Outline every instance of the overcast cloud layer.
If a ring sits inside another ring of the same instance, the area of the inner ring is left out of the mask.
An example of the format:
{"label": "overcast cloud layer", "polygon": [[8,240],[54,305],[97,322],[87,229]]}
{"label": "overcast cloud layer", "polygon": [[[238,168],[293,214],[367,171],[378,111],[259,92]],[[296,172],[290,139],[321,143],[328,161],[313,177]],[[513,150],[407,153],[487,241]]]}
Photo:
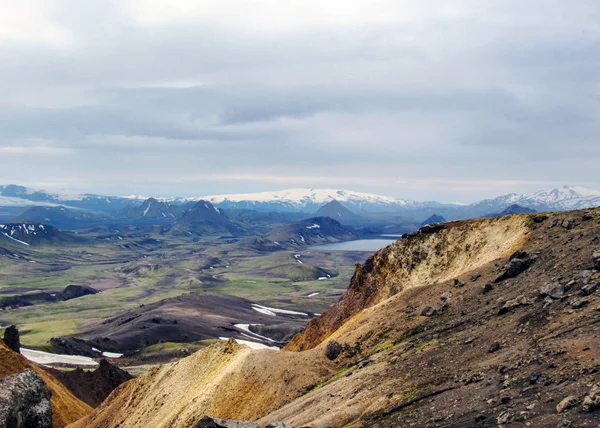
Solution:
{"label": "overcast cloud layer", "polygon": [[270,190],[294,187],[337,187],[423,200],[464,201],[510,192],[547,189],[568,183],[600,189],[600,14],[597,0],[386,1],[156,0],[0,0],[0,182],[48,188],[66,188],[110,194],[195,195]]}

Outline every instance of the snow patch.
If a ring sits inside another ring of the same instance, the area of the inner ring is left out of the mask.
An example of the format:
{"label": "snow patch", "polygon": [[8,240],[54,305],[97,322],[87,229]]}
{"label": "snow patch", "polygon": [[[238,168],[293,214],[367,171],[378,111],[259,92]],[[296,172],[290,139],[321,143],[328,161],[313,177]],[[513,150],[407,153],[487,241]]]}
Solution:
{"label": "snow patch", "polygon": [[256,304],[252,304],[252,308],[257,311],[266,315],[272,316],[276,316],[277,314],[298,315],[304,316],[308,316],[308,314],[300,312],[269,307]]}
{"label": "snow patch", "polygon": [[25,348],[21,348],[21,354],[30,361],[40,364],[65,364],[81,366],[96,366],[99,364],[90,357],[55,354]]}
{"label": "snow patch", "polygon": [[[245,340],[235,339],[238,343],[245,345],[251,348],[252,349],[268,349],[280,351],[279,347],[269,346],[263,344]],[[219,337],[219,339],[225,341],[227,341],[231,338],[223,337]]]}
{"label": "snow patch", "polygon": [[[19,243],[25,245],[25,246],[29,246],[31,245],[27,243],[22,241],[15,238],[14,238],[6,233],[2,232],[2,236],[3,235],[12,240]],[[13,231],[14,233],[14,230]]]}

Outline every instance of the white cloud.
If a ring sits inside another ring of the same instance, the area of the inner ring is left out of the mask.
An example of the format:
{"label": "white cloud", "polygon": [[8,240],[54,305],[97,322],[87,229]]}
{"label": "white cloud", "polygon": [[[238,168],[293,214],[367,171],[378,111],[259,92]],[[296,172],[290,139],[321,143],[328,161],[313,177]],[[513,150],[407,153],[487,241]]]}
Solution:
{"label": "white cloud", "polygon": [[600,55],[600,14],[595,1],[544,0],[483,2],[479,0],[445,1],[264,1],[52,0],[28,0],[20,3],[0,1],[0,154],[9,161],[3,168],[1,180],[19,182],[59,182],[110,193],[199,194],[264,190],[281,186],[348,187],[412,198],[461,199],[461,195],[490,196],[502,190],[523,191],[558,183],[598,187],[600,112],[598,101]]}

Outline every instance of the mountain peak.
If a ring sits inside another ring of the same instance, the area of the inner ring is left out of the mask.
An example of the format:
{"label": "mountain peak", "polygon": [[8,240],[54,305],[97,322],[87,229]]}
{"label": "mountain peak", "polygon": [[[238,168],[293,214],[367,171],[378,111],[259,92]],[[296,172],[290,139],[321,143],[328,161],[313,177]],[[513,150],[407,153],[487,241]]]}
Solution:
{"label": "mountain peak", "polygon": [[334,199],[322,206],[315,214],[316,217],[329,217],[343,223],[344,221],[354,220],[359,217],[355,214],[336,199]]}

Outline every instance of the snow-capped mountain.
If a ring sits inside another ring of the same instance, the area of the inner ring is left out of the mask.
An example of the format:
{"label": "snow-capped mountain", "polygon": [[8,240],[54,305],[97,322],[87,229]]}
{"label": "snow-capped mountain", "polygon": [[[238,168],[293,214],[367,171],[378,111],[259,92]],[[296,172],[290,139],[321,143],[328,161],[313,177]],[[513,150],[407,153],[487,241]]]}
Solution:
{"label": "snow-capped mountain", "polygon": [[[160,207],[158,202],[171,203],[171,208],[188,203],[204,200],[224,209],[249,209],[259,211],[314,213],[327,203],[336,200],[357,214],[368,212],[406,213],[415,217],[427,217],[434,213],[442,213],[446,219],[470,218],[500,212],[513,204],[539,211],[555,211],[586,208],[600,205],[600,191],[577,187],[564,186],[548,191],[540,191],[524,194],[513,193],[477,202],[469,205],[445,204],[434,201],[421,202],[374,194],[338,189],[308,189],[298,188],[278,191],[254,193],[215,195],[196,197],[173,197],[152,199],[154,203],[146,213],[147,217],[154,208]],[[0,186],[0,207],[40,205],[52,206],[56,204],[104,213],[122,213],[146,203],[141,213],[150,205],[147,197],[135,195],[121,197],[65,192],[52,193],[41,190],[34,190],[15,185]],[[157,216],[163,217],[162,210]],[[165,211],[165,216],[173,217]]]}
{"label": "snow-capped mountain", "polygon": [[[0,196],[8,198],[6,206],[10,203],[15,204],[20,200],[23,206],[29,205],[50,206],[62,205],[71,207],[103,212],[114,212],[128,207],[140,205],[140,202],[121,197],[90,194],[86,194],[63,190],[58,192],[49,192],[44,190],[34,189],[12,184],[8,185],[0,185]],[[5,206],[4,201],[0,199],[1,206]],[[27,203],[24,201],[30,201],[33,203]]]}
{"label": "snow-capped mountain", "polygon": [[287,211],[299,211],[314,212],[325,204],[335,200],[342,203],[350,209],[370,211],[395,211],[400,208],[420,206],[418,202],[373,194],[364,193],[347,190],[333,189],[312,189],[296,188],[279,191],[255,193],[205,196],[197,199],[204,199],[223,208],[239,208],[260,210]]}
{"label": "snow-capped mountain", "polygon": [[470,208],[478,210],[489,210],[486,212],[499,212],[511,205],[517,205],[530,208],[539,211],[556,211],[578,209],[600,206],[600,191],[576,187],[563,186],[549,191],[541,191],[525,194],[510,194],[491,199],[481,201],[469,206]]}

